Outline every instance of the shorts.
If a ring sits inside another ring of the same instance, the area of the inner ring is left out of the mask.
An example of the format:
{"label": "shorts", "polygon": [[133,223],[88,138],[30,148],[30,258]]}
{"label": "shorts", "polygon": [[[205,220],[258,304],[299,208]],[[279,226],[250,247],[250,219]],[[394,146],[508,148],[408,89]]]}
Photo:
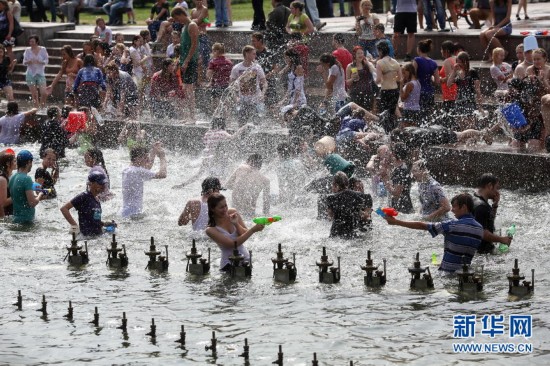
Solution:
{"label": "shorts", "polygon": [[417,13],[409,12],[411,13],[396,13],[394,20],[394,33],[404,33],[405,29],[407,30],[407,33],[417,33]]}
{"label": "shorts", "polygon": [[514,139],[523,143],[525,143],[531,140],[536,140],[541,139],[542,133],[544,127],[542,119],[542,116],[540,116],[534,120],[529,121],[530,128],[526,131],[522,132],[514,132]]}
{"label": "shorts", "polygon": [[34,75],[26,74],[26,82],[28,86],[44,86],[47,84],[46,80],[45,75],[38,74]]}
{"label": "shorts", "polygon": [[198,78],[198,61],[196,60],[193,60],[189,61],[187,69],[185,69],[181,68],[182,82],[187,85],[191,84],[195,84]]}
{"label": "shorts", "polygon": [[133,0],[127,0],[126,9],[129,10],[133,10]]}
{"label": "shorts", "polygon": [[510,35],[512,32],[512,26],[510,23],[500,29],[505,33],[503,34],[507,36]]}
{"label": "shorts", "polygon": [[2,89],[6,87],[10,87],[11,86],[11,82],[8,78],[8,80],[0,81],[0,89]]}

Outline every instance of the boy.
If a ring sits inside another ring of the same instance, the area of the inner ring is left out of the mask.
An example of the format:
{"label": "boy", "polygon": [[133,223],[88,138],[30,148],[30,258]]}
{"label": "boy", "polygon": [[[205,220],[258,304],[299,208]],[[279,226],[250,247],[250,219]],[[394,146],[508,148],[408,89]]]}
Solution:
{"label": "boy", "polygon": [[[167,166],[165,157],[165,153],[160,144],[156,143],[149,154],[145,147],[136,147],[130,150],[131,165],[123,170],[122,175],[122,184],[123,202],[122,217],[129,217],[141,214],[143,205],[143,185],[145,181],[153,179],[164,179],[167,175]],[[154,156],[158,156],[160,161],[160,167],[157,173],[150,171],[154,161]]]}
{"label": "boy", "polygon": [[[395,58],[395,54],[394,50],[393,45],[389,38],[385,36],[385,28],[384,24],[378,23],[380,24],[376,24],[373,28],[373,33],[376,39],[376,43],[381,42],[387,42],[390,52],[389,50],[389,55],[391,58]],[[375,54],[371,55],[373,56],[371,57],[378,58],[378,52],[376,47],[374,47]]]}
{"label": "boy", "polygon": [[21,150],[17,156],[17,173],[13,175],[9,181],[9,189],[13,204],[13,223],[26,224],[34,222],[35,211],[35,207],[41,200],[45,198],[44,194],[41,192],[36,196],[33,190],[33,181],[27,174],[31,171],[33,162],[33,155],[27,150]]}

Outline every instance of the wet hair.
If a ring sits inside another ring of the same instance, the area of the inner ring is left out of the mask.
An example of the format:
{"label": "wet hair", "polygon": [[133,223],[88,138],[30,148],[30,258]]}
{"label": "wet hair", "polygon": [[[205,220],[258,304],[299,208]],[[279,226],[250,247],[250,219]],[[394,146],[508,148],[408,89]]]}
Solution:
{"label": "wet hair", "polygon": [[379,55],[381,58],[389,55],[390,51],[389,46],[387,43],[388,42],[378,42],[376,45],[376,47],[379,53]]}
{"label": "wet hair", "polygon": [[538,48],[534,50],[533,51],[533,55],[536,54],[540,54],[546,61],[548,58],[547,53],[545,49],[543,48]]}
{"label": "wet hair", "polygon": [[485,173],[481,175],[477,181],[476,188],[483,188],[490,184],[496,185],[495,184],[499,183],[499,179],[491,173]]}
{"label": "wet hair", "polygon": [[46,149],[40,153],[40,158],[45,159],[47,155],[51,153],[55,155],[55,156],[57,160],[57,154],[55,150],[51,148],[48,148]]}
{"label": "wet hair", "polygon": [[29,40],[33,39],[35,40],[37,45],[40,45],[40,39],[38,35],[32,35],[28,37],[28,41],[31,41]]}
{"label": "wet hair", "polygon": [[214,117],[211,122],[211,127],[212,129],[216,129],[225,130],[226,126],[226,123],[225,118],[221,117]]}
{"label": "wet hair", "polygon": [[47,109],[47,117],[50,119],[54,119],[60,116],[60,111],[58,107],[56,106],[52,106]]}
{"label": "wet hair", "polygon": [[354,46],[351,53],[352,53],[354,60],[356,56],[356,54],[359,50],[364,51],[362,47],[358,45],[357,45],[355,46]]}
{"label": "wet hair", "polygon": [[445,40],[447,41],[442,42],[441,47],[442,50],[452,55],[455,51],[455,47],[453,42],[451,41]]}
{"label": "wet hair", "polygon": [[14,101],[10,101],[12,102],[8,102],[7,106],[6,115],[10,116],[15,115],[16,115],[20,112],[19,111],[18,103]]}
{"label": "wet hair", "polygon": [[226,199],[222,194],[218,193],[214,193],[209,196],[207,200],[208,212],[208,226],[210,227],[214,227],[217,225],[216,224],[213,212],[217,205],[222,201]]}
{"label": "wet hair", "polygon": [[345,39],[343,34],[339,33],[338,33],[333,36],[333,40],[337,42],[338,43],[343,45],[345,43]]}
{"label": "wet hair", "polygon": [[171,76],[167,75],[169,66],[173,64],[175,62],[170,58],[166,58],[162,61],[161,68],[161,75],[166,76],[164,77],[169,77]]}
{"label": "wet hair", "polygon": [[412,77],[416,78],[417,76],[416,70],[414,66],[411,62],[407,62],[402,66],[403,70],[408,72],[412,80]]}
{"label": "wet hair", "polygon": [[247,45],[243,47],[242,51],[243,57],[248,53],[252,51],[255,51],[255,48],[254,47],[250,45]]}
{"label": "wet hair", "polygon": [[66,118],[68,118],[69,113],[72,111],[73,107],[69,105],[65,105],[61,110],[61,117]]}
{"label": "wet hair", "polygon": [[132,148],[130,151],[130,158],[132,163],[136,162],[139,159],[144,157],[148,155],[148,150],[146,147],[140,146],[139,146]]}
{"label": "wet hair", "polygon": [[261,155],[257,153],[256,153],[249,155],[246,162],[252,167],[257,168],[255,169],[260,169],[262,165],[263,161],[263,159]]}
{"label": "wet hair", "polygon": [[455,204],[459,206],[459,208],[464,205],[466,205],[468,212],[472,213],[474,209],[474,202],[472,196],[468,193],[462,193],[455,196],[451,199],[451,205]]}
{"label": "wet hair", "polygon": [[135,35],[132,39],[132,46],[134,45],[136,41],[143,38],[141,35]]}
{"label": "wet hair", "polygon": [[214,43],[211,50],[219,52],[221,54],[225,54],[225,47],[223,43]]}
{"label": "wet hair", "polygon": [[380,23],[379,23],[375,25],[374,24],[373,30],[377,30],[383,33],[385,32],[385,28],[384,24]]}
{"label": "wet hair", "polygon": [[293,1],[290,5],[291,8],[299,9],[301,11],[305,10],[304,9],[304,4],[298,1]]}
{"label": "wet hair", "polygon": [[89,148],[86,152],[92,159],[95,163],[95,164],[99,164],[103,169],[108,177],[109,177],[105,163],[102,151],[99,149],[95,147],[91,148]]}
{"label": "wet hair", "polygon": [[396,142],[398,143],[393,144],[392,149],[391,149],[395,157],[399,160],[406,160],[408,156],[408,150],[407,145],[401,142]]}
{"label": "wet hair", "polygon": [[4,152],[0,152],[0,176],[2,176],[8,181],[9,181],[8,170],[11,165],[12,167],[12,165],[16,158],[16,156],[12,154],[8,154]]}
{"label": "wet hair", "polygon": [[347,189],[349,186],[349,179],[347,175],[343,172],[339,170],[333,177],[332,183],[338,187],[341,190]]}
{"label": "wet hair", "polygon": [[454,42],[453,45],[454,43],[454,52],[460,52],[465,51],[465,47],[458,42]]}
{"label": "wet hair", "polygon": [[64,45],[61,49],[67,54],[69,58],[74,59],[75,57],[72,47],[69,45]]}
{"label": "wet hair", "polygon": [[82,66],[87,67],[91,66],[95,67],[96,65],[95,59],[93,55],[86,55],[84,58],[84,65]]}
{"label": "wet hair", "polygon": [[464,63],[465,67],[466,67],[465,72],[468,72],[470,69],[470,58],[469,54],[463,51],[459,53],[456,58]]}
{"label": "wet hair", "polygon": [[291,158],[290,157],[290,144],[286,142],[284,142],[277,145],[277,152],[280,158],[285,159]]}
{"label": "wet hair", "polygon": [[252,38],[254,38],[254,39],[263,43],[264,41],[264,35],[260,32],[255,32],[252,34]]}
{"label": "wet hair", "polygon": [[337,61],[336,57],[331,54],[327,53],[323,53],[325,54],[321,55],[320,60],[321,63],[329,64],[331,66],[335,65],[338,61]]}
{"label": "wet hair", "polygon": [[294,49],[287,49],[284,54],[290,59],[292,66],[296,66],[301,65],[301,61],[300,56]]}
{"label": "wet hair", "polygon": [[419,41],[417,46],[419,50],[423,53],[427,53],[431,52],[432,48],[432,43],[433,43],[431,39],[425,39],[427,40],[423,40]]}
{"label": "wet hair", "polygon": [[523,52],[524,51],[524,47],[523,43],[521,43],[517,45],[515,49],[516,52],[520,50]]}

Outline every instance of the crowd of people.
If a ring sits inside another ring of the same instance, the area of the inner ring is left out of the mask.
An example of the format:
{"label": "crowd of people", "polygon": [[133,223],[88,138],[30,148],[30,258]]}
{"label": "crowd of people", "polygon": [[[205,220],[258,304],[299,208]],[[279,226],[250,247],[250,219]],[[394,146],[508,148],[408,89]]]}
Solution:
{"label": "crowd of people", "polygon": [[[35,208],[41,200],[53,197],[59,173],[56,161],[64,157],[66,147],[78,147],[89,170],[86,190],[60,208],[72,230],[90,236],[101,234],[104,226],[113,225],[101,219],[101,202],[113,198],[109,190],[110,179],[96,136],[106,113],[127,121],[117,141],[129,148],[131,164],[122,173],[122,217],[140,217],[143,213],[144,181],[167,177],[167,161],[160,141],[148,146],[147,136],[138,123],[144,109],[150,109],[152,116],[194,124],[196,120],[195,86],[207,88],[212,124],[204,137],[203,165],[195,181],[206,174],[200,198],[187,203],[177,223],[182,226],[191,222],[195,231],[203,232],[221,247],[221,269],[228,270],[228,257],[236,244],[245,259],[248,252],[243,245],[252,234],[264,228],[260,223],[248,229],[242,218],[254,217],[259,196],[263,198],[262,215],[269,215],[272,202],[270,180],[261,170],[264,163],[262,156],[254,152],[231,174],[219,163],[232,145],[239,148],[253,125],[268,115],[288,129],[288,139],[277,146],[278,203],[291,208],[304,204],[305,191],[318,193],[318,218],[331,221],[330,237],[353,238],[370,229],[373,198],[386,197],[387,205],[406,215],[414,213],[411,185],[418,182],[421,221],[410,222],[386,216],[387,223],[445,235],[445,255],[440,269],[453,272],[465,256],[469,262],[475,253],[492,252],[493,241],[510,245],[511,238],[494,235],[494,221],[500,197],[498,178],[488,173],[481,177],[475,195],[463,194],[449,199],[443,187],[431,177],[423,158],[428,146],[443,144],[472,143],[483,140],[490,145],[495,135],[508,136],[512,146],[533,151],[550,150],[550,70],[545,49],[539,48],[535,37],[528,36],[517,49],[518,61],[512,65],[505,63],[505,51],[493,42],[491,74],[500,104],[515,105],[523,116],[523,124],[500,117],[495,122],[485,117],[479,72],[470,66],[470,56],[461,45],[447,41],[442,44],[443,67],[437,68],[431,39],[416,44],[417,56],[401,64],[394,56],[400,35],[405,29],[414,35],[417,23],[398,16],[407,0],[398,0],[393,39],[386,38],[384,27],[371,12],[371,0],[362,0],[354,29],[358,40],[349,51],[345,36],[336,33],[332,40],[333,52],[321,55],[316,71],[323,79],[323,93],[318,106],[306,89],[309,67],[309,40],[320,27],[304,13],[304,5],[294,0],[287,9],[283,1],[273,0],[274,9],[263,26],[260,15],[249,44],[242,48],[243,61],[233,65],[221,43],[210,44],[207,33],[208,10],[200,0],[192,10],[180,4],[169,12],[165,0],[156,2],[147,29],[133,37],[130,47],[125,46],[123,34],[114,34],[103,18],[98,18],[93,37],[83,45],[83,52],[76,56],[70,46],[63,46],[61,70],[48,87],[44,74],[49,55],[37,36],[30,36],[23,62],[27,67],[27,81],[36,109],[20,113],[16,102],[10,99],[5,117],[0,118],[0,144],[17,145],[24,120],[46,106],[47,96],[65,76],[65,107],[48,107],[46,120],[40,124],[42,166],[36,170],[34,180],[27,175],[32,171],[34,156],[25,149],[16,154],[11,148],[0,152],[0,214],[13,216],[13,223],[32,223]],[[6,47],[0,46],[2,88],[9,88],[9,67],[14,68]],[[155,68],[150,42],[168,56]],[[234,115],[241,127],[232,135],[224,130]],[[366,193],[361,174],[370,178],[370,193]],[[230,207],[221,187],[232,190]],[[442,109],[436,102],[436,90],[442,89]],[[156,157],[160,160],[158,172],[151,171]],[[415,37],[408,37],[407,55],[413,54],[409,44]],[[502,10],[494,14],[495,23],[504,14]],[[78,224],[71,214],[72,208],[78,212]],[[451,210],[458,221],[448,221]],[[314,174],[322,177],[305,184]]]}

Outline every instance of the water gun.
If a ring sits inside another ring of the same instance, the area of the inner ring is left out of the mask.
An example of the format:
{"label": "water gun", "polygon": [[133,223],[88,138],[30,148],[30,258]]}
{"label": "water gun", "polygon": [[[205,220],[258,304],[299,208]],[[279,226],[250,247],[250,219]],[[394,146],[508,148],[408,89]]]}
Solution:
{"label": "water gun", "polygon": [[[516,232],[516,228],[515,224],[512,224],[506,231],[506,235],[512,239]],[[501,243],[500,242],[498,249],[501,253],[505,253],[509,251],[509,246],[505,244]]]}
{"label": "water gun", "polygon": [[398,211],[393,208],[389,207],[385,207],[381,208],[379,207],[375,212],[379,215],[383,217],[390,216],[390,217],[394,217],[398,215]]}
{"label": "water gun", "polygon": [[439,265],[441,264],[437,261],[437,257],[436,253],[432,253],[431,257],[431,261],[432,265]]}
{"label": "water gun", "polygon": [[206,24],[207,27],[211,27],[211,23],[208,17],[206,17],[202,19],[202,21],[205,25]]}
{"label": "water gun", "polygon": [[269,225],[275,222],[277,222],[282,220],[282,218],[283,217],[275,215],[277,216],[269,217],[257,217],[252,220],[255,224],[265,225]]}
{"label": "water gun", "polygon": [[115,232],[117,225],[113,219],[110,224],[104,227],[104,230],[109,233],[115,233]]}
{"label": "water gun", "polygon": [[43,186],[38,183],[34,182],[32,186],[32,190],[36,192],[42,193],[46,195],[53,193],[51,188],[43,188],[41,187]]}

